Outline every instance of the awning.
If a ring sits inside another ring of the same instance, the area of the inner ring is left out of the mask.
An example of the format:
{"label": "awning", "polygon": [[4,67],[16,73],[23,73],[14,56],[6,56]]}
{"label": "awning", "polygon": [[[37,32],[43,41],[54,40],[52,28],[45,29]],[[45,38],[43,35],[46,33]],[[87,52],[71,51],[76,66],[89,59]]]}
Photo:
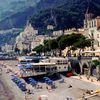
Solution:
{"label": "awning", "polygon": [[23,66],[19,66],[20,69],[24,69],[24,67]]}
{"label": "awning", "polygon": [[26,65],[25,68],[27,69],[31,69],[33,67],[30,65]]}

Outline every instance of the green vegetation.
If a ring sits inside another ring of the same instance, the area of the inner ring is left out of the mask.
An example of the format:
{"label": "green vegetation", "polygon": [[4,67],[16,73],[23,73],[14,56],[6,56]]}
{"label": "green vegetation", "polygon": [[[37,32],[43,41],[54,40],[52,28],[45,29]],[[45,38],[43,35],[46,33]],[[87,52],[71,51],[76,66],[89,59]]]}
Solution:
{"label": "green vegetation", "polygon": [[[73,27],[78,28],[83,26],[84,15],[86,12],[87,6],[88,8],[88,4],[87,0],[52,0],[54,1],[48,0],[41,0],[41,2],[36,6],[41,10],[38,10],[38,13],[34,14],[33,15],[30,19],[30,22],[33,26],[34,27],[38,29],[40,31],[38,32],[43,32],[45,33],[47,26],[48,25],[50,24],[55,26],[54,30],[57,30],[62,29],[62,30],[66,29],[73,28]],[[100,9],[99,4],[100,6],[100,1],[96,0],[91,0],[89,10],[89,12],[93,13],[95,16],[100,15]]]}
{"label": "green vegetation", "polygon": [[75,33],[68,35],[63,35],[59,37],[56,39],[46,40],[44,41],[44,45],[40,45],[34,48],[33,50],[37,51],[38,53],[50,51],[54,52],[54,51],[58,49],[60,52],[61,54],[61,50],[64,50],[67,46],[68,48],[69,53],[71,50],[75,50],[80,49],[80,50],[85,48],[86,47],[92,46],[91,45],[91,40],[85,37],[81,34],[73,34]]}
{"label": "green vegetation", "polygon": [[[4,0],[0,2],[0,15],[2,20],[0,20],[0,29],[6,29],[14,27],[19,28],[23,28],[26,24],[28,19],[29,19],[33,26],[39,30],[39,34],[41,31],[41,34],[46,34],[46,27],[49,23],[50,24],[55,26],[55,30],[69,28],[75,27],[78,28],[83,26],[83,23],[84,15],[88,6],[88,4],[87,0],[30,0],[26,1],[26,0],[21,1],[17,0],[17,1],[15,0],[11,2],[9,1],[9,6],[5,0]],[[89,10],[89,12],[93,13],[95,16],[100,15],[100,1],[98,0],[91,0]],[[30,17],[31,15],[31,19]]]}
{"label": "green vegetation", "polygon": [[12,44],[12,46],[15,42],[15,39],[19,34],[22,30],[23,29],[9,29],[11,30],[0,31],[0,46],[5,45],[7,43],[8,44]]}
{"label": "green vegetation", "polygon": [[96,66],[100,65],[100,61],[98,60],[93,60],[92,63]]}
{"label": "green vegetation", "polygon": [[26,26],[27,21],[34,12],[34,8],[36,5],[40,0],[1,0],[0,3],[0,29],[2,30],[14,28],[24,28],[25,24]]}

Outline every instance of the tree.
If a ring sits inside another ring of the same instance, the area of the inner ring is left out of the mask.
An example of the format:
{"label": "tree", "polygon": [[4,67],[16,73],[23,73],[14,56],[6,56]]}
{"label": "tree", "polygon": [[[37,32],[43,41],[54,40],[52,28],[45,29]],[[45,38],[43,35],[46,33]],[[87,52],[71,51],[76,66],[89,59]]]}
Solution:
{"label": "tree", "polygon": [[44,51],[45,49],[43,45],[38,45],[40,46],[37,46],[32,50],[35,51],[38,53],[40,53]]}
{"label": "tree", "polygon": [[67,42],[66,39],[67,41],[67,35],[62,35],[64,36],[60,36],[57,40],[58,40],[58,47],[60,50],[64,50],[66,46]]}
{"label": "tree", "polygon": [[42,45],[40,45],[33,49],[36,51],[40,53],[41,52],[46,52],[50,51],[48,52],[52,51],[52,52],[57,49],[60,51],[60,57],[61,55],[61,51],[65,49],[67,46],[68,48],[68,52],[69,54],[72,49],[73,51],[79,49],[85,49],[83,48],[91,46],[91,40],[87,38],[81,34],[77,34],[73,33],[68,35],[63,35],[59,37],[56,39],[54,39],[44,40],[44,46]]}
{"label": "tree", "polygon": [[47,51],[51,51],[51,40],[44,40],[44,45],[46,53]]}
{"label": "tree", "polygon": [[67,46],[68,48],[68,52],[70,52],[70,50],[77,50],[78,48],[81,49],[85,49],[83,48],[91,46],[91,40],[87,38],[81,34],[77,34],[73,33],[69,35],[64,35],[57,38],[58,44],[59,49],[62,50],[66,48]]}
{"label": "tree", "polygon": [[75,48],[80,49],[79,54],[81,50],[82,49],[83,49],[87,47],[90,47],[91,45],[91,39],[89,39],[85,37],[83,38],[81,37],[78,41],[73,44],[74,49]]}
{"label": "tree", "polygon": [[58,44],[56,39],[54,39],[50,40],[51,51],[52,50],[54,50],[58,48]]}

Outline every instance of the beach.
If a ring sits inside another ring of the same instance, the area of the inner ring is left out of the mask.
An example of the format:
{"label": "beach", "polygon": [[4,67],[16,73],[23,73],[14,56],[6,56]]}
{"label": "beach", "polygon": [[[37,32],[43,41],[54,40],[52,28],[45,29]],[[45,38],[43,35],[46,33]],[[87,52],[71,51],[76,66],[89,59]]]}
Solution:
{"label": "beach", "polygon": [[0,76],[0,100],[15,100],[14,95],[12,91],[5,80],[4,73],[3,69],[2,72]]}
{"label": "beach", "polygon": [[[94,82],[92,82],[88,80],[88,81],[83,78],[84,79],[79,79],[79,77],[77,76],[68,78],[63,76],[63,78],[65,82],[63,83],[59,83],[59,80],[54,81],[56,86],[57,86],[57,88],[50,90],[46,89],[46,84],[44,83],[40,83],[40,82],[38,83],[44,87],[41,89],[37,89],[33,87],[29,84],[26,83],[28,89],[29,89],[33,92],[32,94],[28,94],[28,96],[31,98],[27,100],[38,100],[39,96],[42,95],[47,95],[49,99],[47,100],[65,100],[66,97],[71,97],[72,99],[73,100],[77,100],[83,96],[83,95],[86,91],[87,90],[92,90],[94,91],[100,89],[100,84],[96,84],[94,80]],[[15,83],[11,80],[11,74],[12,76],[13,72],[8,73],[7,71],[7,67],[15,70],[16,69],[17,71],[17,66],[15,65],[19,62],[15,61],[4,61],[3,64],[6,65],[6,68],[5,68],[1,66],[0,66],[2,69],[2,75],[0,75],[0,100],[25,100],[25,94],[26,96],[25,92],[22,92]],[[90,100],[99,100],[100,96],[100,93],[98,96],[94,96],[94,97],[87,99]],[[69,86],[70,85],[73,87],[69,88]]]}
{"label": "beach", "polygon": [[5,85],[5,83],[1,78],[0,76],[0,100],[15,100],[13,93],[7,85],[6,83]]}
{"label": "beach", "polygon": [[0,75],[0,100],[24,100],[23,92],[22,94],[21,92],[23,91],[20,91],[16,85],[11,81],[11,77],[9,76],[13,73],[7,73],[7,69],[1,66],[3,65],[0,65],[0,67],[1,69],[2,67],[2,71]]}

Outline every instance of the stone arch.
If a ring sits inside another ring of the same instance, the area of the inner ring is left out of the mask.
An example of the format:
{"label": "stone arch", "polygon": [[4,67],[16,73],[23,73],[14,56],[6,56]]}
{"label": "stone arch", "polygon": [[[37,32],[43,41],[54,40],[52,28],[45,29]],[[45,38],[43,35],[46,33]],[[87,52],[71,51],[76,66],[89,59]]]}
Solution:
{"label": "stone arch", "polygon": [[88,70],[88,64],[86,62],[82,64],[82,73],[83,75],[86,69]]}

